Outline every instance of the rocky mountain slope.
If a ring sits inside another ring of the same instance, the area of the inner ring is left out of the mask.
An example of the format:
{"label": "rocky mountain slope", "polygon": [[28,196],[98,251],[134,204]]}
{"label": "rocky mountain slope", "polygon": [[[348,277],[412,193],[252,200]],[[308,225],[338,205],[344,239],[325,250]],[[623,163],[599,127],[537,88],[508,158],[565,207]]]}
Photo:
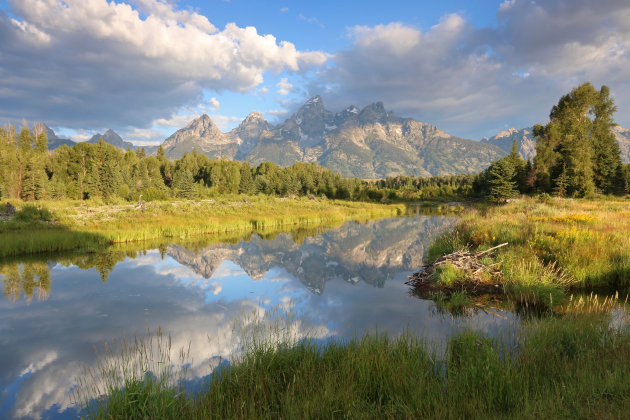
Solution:
{"label": "rocky mountain slope", "polygon": [[270,125],[259,113],[251,113],[240,126],[228,133],[221,133],[206,114],[199,117],[169,137],[163,144],[167,157],[177,158],[194,148],[210,157],[246,160],[256,165],[264,161],[271,161],[286,167],[296,162],[315,162],[339,172],[343,175],[371,179],[401,174],[424,176],[479,172],[495,160],[506,154],[501,148],[476,141],[463,139],[452,136],[431,125],[408,118],[400,118],[386,111],[382,102],[374,103],[360,110],[353,105],[335,114],[326,109],[320,96],[315,96],[305,103],[295,114],[277,126]]}
{"label": "rocky mountain slope", "polygon": [[46,124],[42,123],[36,123],[34,129],[34,131],[41,129],[43,129],[47,135],[48,145],[48,149],[52,150],[63,145],[72,146],[76,144],[74,141],[67,139],[58,137],[53,130],[49,128]]}
{"label": "rocky mountain slope", "polygon": [[[514,128],[501,132],[490,138],[483,138],[481,142],[499,147],[509,153],[512,147],[513,141],[516,139],[518,150],[522,158],[533,160],[536,153],[535,147],[536,143],[533,134],[533,127],[518,130]],[[616,125],[613,130],[620,148],[623,163],[630,163],[630,130]]]}
{"label": "rocky mountain slope", "polygon": [[130,142],[123,140],[113,129],[109,129],[103,134],[97,133],[90,138],[86,143],[97,144],[102,137],[104,142],[108,143],[118,148],[126,150],[128,149],[135,150],[136,146]]}

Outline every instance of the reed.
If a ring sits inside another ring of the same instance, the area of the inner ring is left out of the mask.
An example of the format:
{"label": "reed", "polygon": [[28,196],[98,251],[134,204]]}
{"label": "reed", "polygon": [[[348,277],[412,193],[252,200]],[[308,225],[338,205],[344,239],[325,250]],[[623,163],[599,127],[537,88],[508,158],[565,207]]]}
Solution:
{"label": "reed", "polygon": [[[621,418],[626,416],[630,401],[630,333],[627,327],[619,328],[610,324],[610,314],[605,311],[530,319],[505,336],[492,337],[479,332],[464,330],[449,339],[445,353],[437,353],[427,341],[408,333],[393,338],[383,334],[371,334],[347,341],[332,338],[326,342],[308,339],[286,344],[280,341],[257,341],[228,366],[220,365],[197,394],[186,394],[164,381],[150,381],[144,376],[129,376],[121,388],[106,388],[106,399],[83,402],[89,418],[331,418],[533,418],[543,416],[555,418]],[[122,371],[131,359],[127,356],[104,371],[104,375]],[[135,353],[141,358],[149,357],[142,346]]]}

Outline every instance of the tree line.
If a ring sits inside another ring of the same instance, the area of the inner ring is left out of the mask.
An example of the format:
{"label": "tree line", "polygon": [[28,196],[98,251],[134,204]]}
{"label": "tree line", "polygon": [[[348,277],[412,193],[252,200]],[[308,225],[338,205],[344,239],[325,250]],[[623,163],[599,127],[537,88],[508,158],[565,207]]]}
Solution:
{"label": "tree line", "polygon": [[161,146],[155,156],[147,156],[143,150],[121,150],[101,140],[97,144],[79,143],[70,147],[66,145],[48,151],[46,133],[40,125],[31,130],[25,126],[19,132],[12,126],[0,129],[0,199],[20,199],[28,201],[47,199],[100,200],[110,203],[121,201],[149,201],[175,198],[188,199],[201,199],[223,194],[263,194],[279,196],[302,195],[364,201],[382,201],[388,199],[416,199],[422,194],[420,188],[430,188],[423,192],[427,197],[437,196],[447,191],[451,193],[458,188],[453,184],[444,190],[435,190],[435,182],[412,180],[414,194],[402,193],[390,182],[372,182],[354,178],[344,178],[331,170],[313,163],[296,163],[289,167],[283,168],[271,162],[264,162],[254,168],[247,162],[212,159],[194,150],[177,160],[167,160]]}
{"label": "tree line", "polygon": [[147,156],[144,151],[122,150],[100,140],[97,144],[79,143],[70,147],[65,145],[49,152],[44,126],[24,127],[19,132],[12,126],[0,129],[0,199],[17,198],[29,201],[44,199],[101,199],[105,202],[172,199],[200,199],[222,194],[263,194],[280,196],[301,195],[325,196],[331,198],[368,201],[414,201],[440,198],[483,197],[499,202],[518,194],[544,193],[558,196],[589,197],[595,194],[626,194],[630,185],[630,165],[622,164],[620,150],[613,133],[615,105],[607,85],[597,90],[589,83],[584,83],[563,97],[551,110],[549,124],[534,126],[534,133],[537,143],[534,161],[525,161],[520,157],[515,142],[509,155],[494,162],[481,174],[448,176],[420,177],[399,176],[373,181],[342,177],[329,169],[312,163],[296,163],[286,169],[268,161],[254,167],[247,162],[212,159],[194,150],[175,161],[167,160],[161,145],[155,156]]}
{"label": "tree line", "polygon": [[533,162],[523,160],[518,153],[515,142],[510,155],[492,163],[474,182],[472,193],[485,196],[494,201],[503,201],[519,193],[523,194],[542,193],[562,197],[591,197],[596,194],[607,194],[622,195],[627,193],[630,185],[630,166],[622,163],[620,150],[612,129],[615,125],[613,115],[617,109],[608,87],[603,85],[598,92],[592,84],[587,82],[575,88],[569,93],[560,98],[558,104],[553,106],[549,116],[550,121],[545,125],[537,124],[533,129],[536,140],[536,154]]}

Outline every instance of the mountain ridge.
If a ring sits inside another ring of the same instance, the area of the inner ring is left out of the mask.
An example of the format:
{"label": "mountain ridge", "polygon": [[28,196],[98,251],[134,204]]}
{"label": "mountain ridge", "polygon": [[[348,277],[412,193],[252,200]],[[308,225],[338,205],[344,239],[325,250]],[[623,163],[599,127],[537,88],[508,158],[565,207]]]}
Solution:
{"label": "mountain ridge", "polygon": [[260,113],[251,113],[238,127],[227,133],[220,132],[206,114],[193,120],[167,138],[162,145],[168,158],[179,158],[194,148],[212,158],[244,160],[256,165],[267,160],[286,167],[296,162],[312,162],[325,166],[346,176],[374,179],[397,175],[430,176],[480,172],[493,161],[506,155],[502,148],[452,136],[435,126],[408,118],[397,117],[393,112],[388,112],[382,102],[375,102],[361,109],[351,105],[339,112],[333,113],[325,108],[322,98],[318,95],[308,100],[292,115],[284,121],[274,126],[265,120]]}

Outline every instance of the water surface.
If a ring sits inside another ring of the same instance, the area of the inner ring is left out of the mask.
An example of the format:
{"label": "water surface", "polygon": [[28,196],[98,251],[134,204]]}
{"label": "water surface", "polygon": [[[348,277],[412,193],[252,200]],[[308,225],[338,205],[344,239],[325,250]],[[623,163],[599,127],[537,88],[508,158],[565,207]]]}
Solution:
{"label": "water surface", "polygon": [[233,320],[251,316],[260,317],[268,310],[290,310],[297,315],[291,327],[299,336],[350,338],[375,330],[393,335],[410,331],[438,343],[463,326],[495,334],[514,322],[509,313],[505,319],[480,311],[467,318],[456,318],[439,313],[432,302],[411,297],[405,282],[409,274],[421,266],[425,252],[435,238],[454,223],[454,219],[440,216],[415,216],[360,223],[353,222],[312,236],[280,234],[264,239],[257,235],[232,243],[217,243],[197,249],[174,245],[127,255],[121,252],[72,256],[50,260],[35,260],[0,263],[3,296],[0,305],[0,418],[74,418],[77,412],[70,395],[85,367],[95,365],[94,347],[158,327],[171,336],[174,349],[190,344],[192,363],[189,371],[196,377],[208,375],[218,356],[229,359],[239,349]]}

